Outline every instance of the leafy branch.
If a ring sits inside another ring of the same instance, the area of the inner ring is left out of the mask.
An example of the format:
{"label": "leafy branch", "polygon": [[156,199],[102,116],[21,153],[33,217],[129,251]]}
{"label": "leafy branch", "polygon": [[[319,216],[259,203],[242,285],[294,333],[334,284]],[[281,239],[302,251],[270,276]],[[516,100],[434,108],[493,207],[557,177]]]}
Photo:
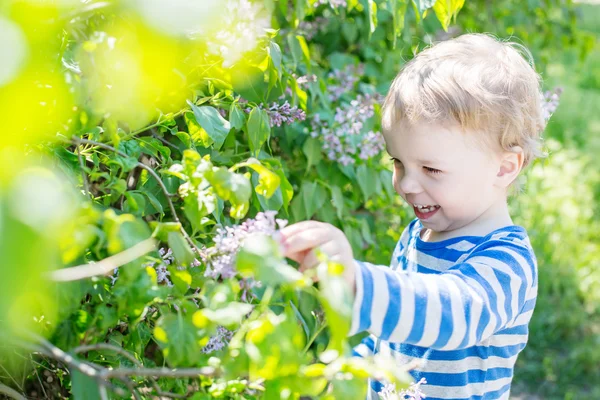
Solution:
{"label": "leafy branch", "polygon": [[[173,194],[168,191],[162,180],[152,168],[145,164],[138,161],[135,166],[146,170],[149,174],[155,178],[165,196],[166,200],[174,219],[180,226],[180,231],[191,247],[195,250],[198,255],[202,251],[198,248],[184,228],[178,216],[171,198],[178,195]],[[129,158],[129,155],[107,144],[87,139],[85,139],[74,136],[68,142],[78,146],[82,144],[88,144],[111,151],[125,158]]]}

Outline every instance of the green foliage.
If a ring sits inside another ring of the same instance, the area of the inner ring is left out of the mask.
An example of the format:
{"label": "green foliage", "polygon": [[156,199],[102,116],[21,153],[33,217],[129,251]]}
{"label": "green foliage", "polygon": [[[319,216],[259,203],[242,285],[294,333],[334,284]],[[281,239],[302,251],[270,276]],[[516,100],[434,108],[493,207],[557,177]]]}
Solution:
{"label": "green foliage", "polygon": [[[55,2],[43,5],[25,1],[0,7],[0,11],[21,23],[36,51],[22,74],[33,72],[35,85],[20,76],[0,92],[0,105],[12,114],[0,123],[4,132],[15,132],[0,148],[0,249],[4,256],[0,286],[0,322],[9,336],[22,340],[17,327],[39,332],[58,347],[104,371],[122,368],[199,368],[186,377],[112,379],[109,387],[70,365],[52,367],[63,397],[94,399],[108,391],[112,398],[129,398],[131,389],[155,397],[163,390],[193,398],[365,398],[367,376],[403,385],[409,382],[405,371],[389,370],[390,360],[350,358],[349,332],[352,300],[338,265],[324,260],[318,270],[318,285],[283,259],[275,241],[267,235],[251,236],[236,253],[234,276],[210,275],[223,230],[271,211],[292,222],[314,218],[339,226],[350,240],[356,258],[386,264],[401,231],[413,214],[393,192],[389,162],[381,154],[360,157],[361,137],[379,130],[379,105],[370,105],[373,115],[361,122],[350,163],[332,157],[322,130],[338,128],[341,113],[357,108],[355,101],[384,94],[402,64],[431,39],[440,38],[457,28],[520,37],[545,66],[554,55],[546,49],[566,47],[580,58],[591,52],[589,33],[577,29],[571,3],[498,1],[491,6],[478,1],[349,0],[345,8],[305,1],[263,1],[270,27],[253,48],[237,49],[233,30],[224,44],[212,33],[189,39],[165,18],[158,25],[149,14],[118,0],[77,7]],[[598,178],[590,174],[585,182],[576,181],[594,160],[567,163],[579,153],[555,163],[571,165],[572,169],[548,168],[556,186],[545,187],[538,165],[530,174],[532,193],[514,205],[516,216],[532,231],[541,266],[540,289],[550,294],[533,321],[530,359],[546,369],[521,367],[526,378],[554,381],[567,366],[577,365],[581,374],[597,365],[598,353],[583,350],[596,344],[589,333],[597,328],[598,311],[593,306],[599,283],[588,264],[598,256],[595,202],[600,191],[589,191]],[[61,267],[69,274],[75,266],[104,267],[108,256],[113,263],[90,279],[49,283],[47,274]],[[584,344],[564,360],[548,345],[584,337]],[[158,241],[158,249],[119,258],[151,237]],[[40,362],[26,373],[28,385],[39,391],[37,375],[42,369]],[[99,348],[74,354],[78,346],[111,345],[127,353]],[[585,74],[580,85],[595,85],[594,71]],[[578,254],[554,252],[561,242]],[[547,321],[557,327],[552,338],[545,335]],[[542,264],[551,265],[562,274],[557,280]],[[576,280],[586,282],[582,290],[572,291]],[[30,96],[31,100],[13,106],[10,101]],[[568,196],[575,191],[581,195],[576,205]],[[553,200],[540,207],[535,196]],[[34,87],[48,88],[48,94],[29,90]],[[47,103],[49,111],[39,110],[38,103]],[[557,235],[555,224],[567,220]],[[584,303],[586,313],[572,313]],[[27,143],[27,153],[14,149]],[[37,27],[36,16],[48,22]],[[0,362],[10,357],[3,350]],[[39,134],[47,130],[57,137]]]}

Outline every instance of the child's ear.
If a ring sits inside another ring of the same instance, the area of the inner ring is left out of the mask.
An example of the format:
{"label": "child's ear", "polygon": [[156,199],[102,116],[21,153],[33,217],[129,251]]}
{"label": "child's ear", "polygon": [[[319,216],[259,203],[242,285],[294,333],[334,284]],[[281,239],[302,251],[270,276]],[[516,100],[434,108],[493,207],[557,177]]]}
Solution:
{"label": "child's ear", "polygon": [[519,146],[514,146],[508,151],[504,151],[501,158],[500,167],[497,176],[502,187],[507,187],[516,179],[522,168],[524,160],[524,154],[523,149]]}

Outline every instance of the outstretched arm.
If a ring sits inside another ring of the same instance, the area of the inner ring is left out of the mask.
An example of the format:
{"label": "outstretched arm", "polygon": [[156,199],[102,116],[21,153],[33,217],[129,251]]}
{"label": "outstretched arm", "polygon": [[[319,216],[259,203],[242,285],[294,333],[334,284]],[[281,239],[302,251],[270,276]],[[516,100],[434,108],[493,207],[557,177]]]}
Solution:
{"label": "outstretched arm", "polygon": [[356,261],[356,295],[353,308],[353,320],[350,336],[365,330],[384,340],[443,350],[450,350],[470,347],[484,340],[516,320],[519,314],[534,308],[537,285],[537,278],[535,258],[530,248],[523,244],[504,239],[497,239],[489,242],[471,254],[464,262],[457,264],[441,274],[426,274],[393,270],[387,267]]}

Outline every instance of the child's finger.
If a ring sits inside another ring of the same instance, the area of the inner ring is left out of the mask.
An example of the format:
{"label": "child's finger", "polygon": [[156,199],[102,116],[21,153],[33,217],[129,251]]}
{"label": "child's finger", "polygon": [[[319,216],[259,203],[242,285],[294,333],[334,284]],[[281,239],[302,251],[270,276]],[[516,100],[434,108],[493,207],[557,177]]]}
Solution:
{"label": "child's finger", "polygon": [[321,227],[325,224],[317,221],[308,220],[310,221],[302,221],[285,227],[279,231],[282,240],[285,240],[286,238],[308,229],[313,229]]}
{"label": "child's finger", "polygon": [[312,249],[330,240],[332,235],[329,230],[320,228],[314,228],[303,230],[294,234],[294,235],[285,237],[282,243],[284,250],[284,255],[297,253]]}

